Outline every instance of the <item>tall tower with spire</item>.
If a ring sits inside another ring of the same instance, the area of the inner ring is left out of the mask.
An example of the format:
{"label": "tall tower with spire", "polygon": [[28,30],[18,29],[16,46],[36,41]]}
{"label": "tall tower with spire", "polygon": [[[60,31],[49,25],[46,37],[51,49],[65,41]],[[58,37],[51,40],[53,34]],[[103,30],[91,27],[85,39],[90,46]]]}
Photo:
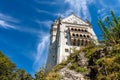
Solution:
{"label": "tall tower with spire", "polygon": [[97,38],[90,23],[89,23],[86,21],[85,21],[78,17],[73,13],[72,14],[65,18],[61,18],[61,16],[59,19],[54,21],[51,27],[51,31],[50,32],[51,36],[50,37],[50,41],[49,52],[47,61],[46,66],[47,71],[48,71],[56,65],[67,59],[67,55],[68,57],[71,53],[71,48],[80,48],[80,46],[85,46],[89,44],[92,39],[97,46],[98,43]]}

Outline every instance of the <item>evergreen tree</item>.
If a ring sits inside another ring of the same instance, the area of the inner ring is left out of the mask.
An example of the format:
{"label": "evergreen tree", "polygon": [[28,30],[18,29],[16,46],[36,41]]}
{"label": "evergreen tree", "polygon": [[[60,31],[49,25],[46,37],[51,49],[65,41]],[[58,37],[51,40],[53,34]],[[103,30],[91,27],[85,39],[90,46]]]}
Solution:
{"label": "evergreen tree", "polygon": [[112,17],[111,18],[107,16],[105,19],[105,21],[103,21],[99,19],[98,20],[98,24],[103,33],[103,37],[102,35],[104,42],[108,45],[112,45],[120,43],[120,17],[117,18],[112,10],[111,13]]}
{"label": "evergreen tree", "polygon": [[16,65],[10,61],[11,60],[7,57],[1,52],[0,53],[0,80],[34,80],[31,75],[30,75],[25,71],[21,69],[16,69]]}
{"label": "evergreen tree", "polygon": [[0,80],[10,80],[11,79],[11,75],[14,70],[16,69],[16,65],[9,60],[10,59],[5,56],[5,54],[4,56],[2,52],[0,52]]}
{"label": "evergreen tree", "polygon": [[40,68],[40,70],[35,74],[36,78],[35,80],[45,80],[45,69],[44,68]]}

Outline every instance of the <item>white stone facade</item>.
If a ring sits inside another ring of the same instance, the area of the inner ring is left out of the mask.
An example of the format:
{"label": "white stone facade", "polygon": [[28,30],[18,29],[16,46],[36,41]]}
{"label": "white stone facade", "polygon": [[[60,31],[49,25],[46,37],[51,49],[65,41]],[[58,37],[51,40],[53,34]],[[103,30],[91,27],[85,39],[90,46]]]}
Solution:
{"label": "white stone facade", "polygon": [[80,46],[84,46],[88,45],[91,40],[94,40],[94,43],[97,44],[98,44],[96,35],[95,34],[90,23],[86,22],[78,17],[74,14],[71,14],[71,15],[65,18],[64,19],[60,18],[54,22],[53,22],[50,34],[51,34],[50,39],[50,43],[49,50],[48,59],[46,65],[46,67],[47,71],[48,71],[57,64],[58,64],[67,59],[67,55],[68,57],[71,53],[71,48],[77,47],[75,48],[80,48]]}

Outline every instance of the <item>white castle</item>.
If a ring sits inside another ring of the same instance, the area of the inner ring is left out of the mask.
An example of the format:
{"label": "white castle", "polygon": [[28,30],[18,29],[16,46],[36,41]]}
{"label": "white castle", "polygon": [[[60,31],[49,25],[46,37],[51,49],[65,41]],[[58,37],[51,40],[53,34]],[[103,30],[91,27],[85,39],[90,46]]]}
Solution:
{"label": "white castle", "polygon": [[50,70],[56,65],[67,59],[67,55],[68,57],[71,53],[71,48],[80,48],[80,46],[84,46],[88,45],[91,40],[94,40],[94,43],[98,44],[97,38],[90,23],[89,22],[85,22],[85,21],[78,17],[73,13],[71,15],[65,18],[64,19],[60,18],[54,22],[53,23],[51,27],[52,27],[50,32],[51,36],[50,37],[50,41],[49,52],[47,61],[46,66],[46,70],[48,71]]}

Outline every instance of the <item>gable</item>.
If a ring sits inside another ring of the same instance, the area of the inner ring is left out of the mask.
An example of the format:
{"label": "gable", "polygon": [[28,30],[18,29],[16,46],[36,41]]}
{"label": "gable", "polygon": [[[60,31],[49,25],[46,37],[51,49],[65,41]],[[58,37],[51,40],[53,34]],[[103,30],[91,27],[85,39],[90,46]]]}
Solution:
{"label": "gable", "polygon": [[83,24],[88,25],[88,23],[87,23],[78,17],[73,14],[63,19],[62,22],[70,23],[79,24]]}

